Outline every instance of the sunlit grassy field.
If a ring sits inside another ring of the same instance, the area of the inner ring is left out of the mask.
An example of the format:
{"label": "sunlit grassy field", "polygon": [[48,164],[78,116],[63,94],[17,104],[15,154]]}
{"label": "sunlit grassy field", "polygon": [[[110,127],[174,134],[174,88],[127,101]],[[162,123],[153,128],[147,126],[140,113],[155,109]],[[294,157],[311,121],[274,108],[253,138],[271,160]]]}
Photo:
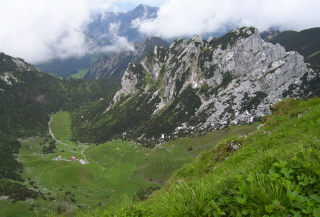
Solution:
{"label": "sunlit grassy field", "polygon": [[71,78],[78,78],[79,79],[84,77],[88,71],[88,69],[82,69],[84,70],[79,70],[78,73],[70,75]]}
{"label": "sunlit grassy field", "polygon": [[59,113],[53,117],[53,120],[50,125],[51,125],[51,128],[52,132],[55,136],[55,137],[61,141],[66,142],[70,142],[71,137],[72,133],[71,128],[71,118],[69,112],[61,112]]}

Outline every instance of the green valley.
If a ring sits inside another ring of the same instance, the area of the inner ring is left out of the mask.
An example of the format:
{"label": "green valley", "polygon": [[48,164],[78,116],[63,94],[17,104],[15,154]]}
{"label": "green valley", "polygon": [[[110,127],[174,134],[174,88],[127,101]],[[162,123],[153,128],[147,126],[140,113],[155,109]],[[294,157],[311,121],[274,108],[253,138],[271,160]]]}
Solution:
{"label": "green valley", "polygon": [[[116,140],[107,143],[96,145],[71,141],[71,132],[70,128],[71,120],[69,112],[60,112],[52,116],[50,127],[55,138],[60,141],[54,142],[48,134],[46,138],[40,137],[27,138],[20,140],[22,147],[17,159],[24,165],[22,176],[27,186],[40,192],[40,196],[36,199],[30,199],[23,201],[0,200],[0,204],[5,208],[0,211],[0,216],[29,216],[59,213],[70,215],[78,210],[96,209],[118,203],[125,196],[130,198],[139,190],[151,188],[157,189],[161,188],[174,172],[185,164],[191,162],[201,153],[209,150],[222,139],[229,138],[230,136],[247,134],[256,128],[255,124],[251,125],[235,126],[200,136],[181,138],[167,142],[153,149],[147,148],[132,142],[123,142]],[[43,154],[43,148],[49,145],[53,142],[56,149],[52,149],[52,153]],[[80,159],[84,160],[89,163],[83,165],[79,163]],[[72,156],[77,157],[77,161],[72,161]]]}

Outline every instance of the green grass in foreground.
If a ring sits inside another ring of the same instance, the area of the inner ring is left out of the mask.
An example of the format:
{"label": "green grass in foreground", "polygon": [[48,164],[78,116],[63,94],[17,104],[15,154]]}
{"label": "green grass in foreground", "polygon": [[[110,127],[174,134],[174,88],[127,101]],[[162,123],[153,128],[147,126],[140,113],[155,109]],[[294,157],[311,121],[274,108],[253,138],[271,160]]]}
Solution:
{"label": "green grass in foreground", "polygon": [[211,150],[202,154],[193,162],[184,166],[175,173],[162,190],[153,193],[151,197],[144,202],[133,201],[129,198],[116,206],[79,214],[79,216],[266,216],[280,217],[289,216],[320,216],[320,128],[320,99],[314,98],[307,101],[289,99],[280,102],[272,108],[274,114],[264,118],[264,126],[253,134],[243,138],[232,138],[243,147],[235,151],[228,148],[229,138]]}
{"label": "green grass in foreground", "polygon": [[[131,142],[112,141],[98,146],[70,141],[71,135],[70,126],[71,122],[69,112],[61,112],[54,116],[50,126],[56,138],[67,144],[56,144],[57,148],[56,153],[43,154],[41,145],[49,143],[45,138],[28,138],[21,141],[22,147],[19,154],[19,161],[23,163],[24,167],[23,177],[27,186],[41,191],[44,195],[36,200],[20,201],[13,203],[9,200],[0,200],[0,216],[34,216],[57,215],[58,211],[68,216],[74,216],[76,210],[98,209],[122,201],[122,197],[132,198],[132,195],[140,189],[146,189],[152,187],[161,187],[175,171],[186,163],[192,162],[201,152],[210,150],[217,142],[233,135],[242,135],[253,131],[257,125],[234,126],[224,130],[212,132],[200,137],[188,138],[180,138],[166,143],[154,149],[149,149]],[[69,160],[72,155],[84,160],[83,152],[86,158],[91,163],[84,165]],[[51,160],[58,155],[66,160],[57,161]],[[35,183],[30,185],[31,181]]]}

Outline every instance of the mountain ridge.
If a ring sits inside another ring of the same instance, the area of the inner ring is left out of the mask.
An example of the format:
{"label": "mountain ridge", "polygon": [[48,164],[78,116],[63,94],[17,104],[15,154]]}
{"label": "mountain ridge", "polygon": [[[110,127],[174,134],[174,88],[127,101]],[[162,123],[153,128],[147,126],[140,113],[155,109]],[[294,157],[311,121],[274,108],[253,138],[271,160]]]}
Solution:
{"label": "mountain ridge", "polygon": [[[230,125],[249,123],[270,113],[269,106],[284,98],[293,97],[307,97],[320,92],[316,84],[319,79],[319,74],[308,66],[303,60],[303,56],[294,51],[286,52],[284,48],[278,44],[274,45],[262,40],[258,30],[253,27],[236,29],[217,39],[212,38],[204,40],[199,36],[194,36],[191,40],[177,39],[167,48],[157,47],[139,63],[130,63],[122,78],[122,89],[114,96],[114,102],[107,107],[104,112],[88,119],[84,119],[86,124],[76,117],[83,113],[81,111],[73,116],[75,125],[75,138],[79,137],[83,141],[92,141],[88,136],[96,131],[100,132],[94,137],[94,142],[107,141],[114,138],[132,139],[147,146],[153,146],[172,138],[224,128]],[[95,126],[95,119],[99,120],[99,126]],[[82,130],[89,132],[86,136]]]}

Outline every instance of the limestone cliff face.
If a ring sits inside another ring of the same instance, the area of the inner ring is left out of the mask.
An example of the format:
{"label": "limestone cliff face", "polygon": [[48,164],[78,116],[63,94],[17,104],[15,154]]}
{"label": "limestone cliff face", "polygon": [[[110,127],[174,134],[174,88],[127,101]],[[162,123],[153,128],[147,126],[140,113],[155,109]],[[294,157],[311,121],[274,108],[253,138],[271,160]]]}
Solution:
{"label": "limestone cliff face", "polygon": [[145,106],[138,106],[132,113],[139,111],[143,108],[148,108],[148,117],[138,122],[135,129],[127,129],[123,135],[132,139],[139,138],[138,141],[145,144],[152,143],[156,144],[173,137],[210,130],[219,129],[234,124],[240,124],[252,122],[256,117],[261,117],[270,113],[269,106],[284,98],[296,96],[307,97],[320,90],[319,85],[315,85],[319,79],[318,73],[309,68],[301,55],[294,51],[288,52],[279,44],[273,45],[262,40],[258,30],[252,27],[236,29],[217,39],[202,40],[200,36],[195,36],[190,40],[178,39],[173,42],[169,48],[157,47],[143,59],[140,63],[130,64],[122,78],[122,89],[115,95],[114,102],[141,102]]}
{"label": "limestone cliff face", "polygon": [[125,72],[121,80],[121,82],[122,88],[115,94],[114,99],[115,102],[121,98],[121,96],[124,96],[131,95],[137,92],[142,85],[143,87],[143,80],[141,79],[144,74],[143,73],[143,69],[141,65],[136,63],[131,63],[128,65],[128,69]]}

